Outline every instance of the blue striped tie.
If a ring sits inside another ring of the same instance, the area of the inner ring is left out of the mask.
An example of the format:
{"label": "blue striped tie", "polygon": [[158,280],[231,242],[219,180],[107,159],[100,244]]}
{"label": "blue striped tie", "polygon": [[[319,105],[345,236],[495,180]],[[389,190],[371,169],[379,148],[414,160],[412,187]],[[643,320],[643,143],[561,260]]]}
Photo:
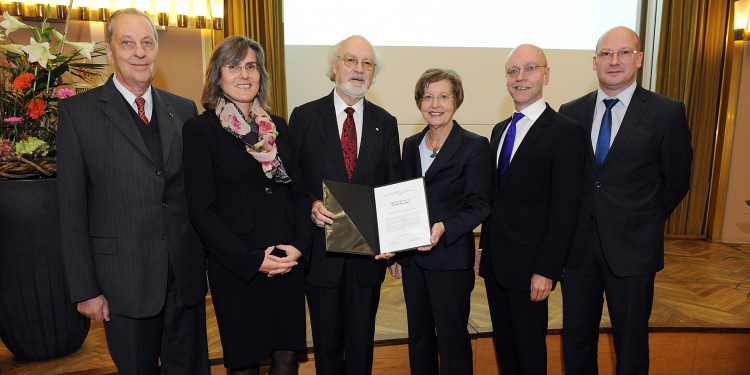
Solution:
{"label": "blue striped tie", "polygon": [[596,145],[595,154],[595,159],[598,167],[602,164],[609,150],[610,146],[612,122],[612,115],[611,111],[614,106],[619,100],[615,98],[613,99],[604,99],[603,101],[606,107],[606,110],[602,119],[601,125]]}

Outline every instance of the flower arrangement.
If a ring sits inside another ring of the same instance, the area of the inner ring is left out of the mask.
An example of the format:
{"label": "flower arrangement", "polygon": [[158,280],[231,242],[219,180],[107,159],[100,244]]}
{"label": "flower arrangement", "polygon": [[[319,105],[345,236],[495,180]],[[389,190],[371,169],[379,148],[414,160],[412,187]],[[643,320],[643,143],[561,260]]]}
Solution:
{"label": "flower arrangement", "polygon": [[[104,49],[91,42],[73,42],[66,40],[69,18],[65,25],[65,34],[60,33],[43,20],[40,26],[28,26],[5,11],[0,27],[5,32],[0,34],[0,56],[4,57],[4,63],[0,58],[0,95],[2,99],[0,106],[0,178],[26,178],[36,176],[53,176],[56,168],[54,157],[56,149],[57,103],[61,100],[74,95],[74,90],[69,87],[72,83],[64,78],[78,77],[83,82],[90,83],[101,77],[106,64],[93,63],[93,58],[105,55]],[[14,44],[9,34],[22,29],[30,30],[32,35],[26,45]],[[68,52],[63,51],[67,45]]]}

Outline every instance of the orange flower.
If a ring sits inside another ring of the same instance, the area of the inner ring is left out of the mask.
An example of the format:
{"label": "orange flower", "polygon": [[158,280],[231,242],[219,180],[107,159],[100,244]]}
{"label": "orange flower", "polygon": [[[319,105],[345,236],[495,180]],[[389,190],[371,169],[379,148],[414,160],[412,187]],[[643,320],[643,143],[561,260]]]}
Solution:
{"label": "orange flower", "polygon": [[26,72],[16,77],[12,84],[15,89],[19,91],[30,87],[31,86],[31,82],[34,80],[35,76],[31,73]]}
{"label": "orange flower", "polygon": [[41,99],[34,99],[29,103],[27,108],[28,110],[28,114],[31,119],[38,119],[44,114],[45,108],[45,102]]}

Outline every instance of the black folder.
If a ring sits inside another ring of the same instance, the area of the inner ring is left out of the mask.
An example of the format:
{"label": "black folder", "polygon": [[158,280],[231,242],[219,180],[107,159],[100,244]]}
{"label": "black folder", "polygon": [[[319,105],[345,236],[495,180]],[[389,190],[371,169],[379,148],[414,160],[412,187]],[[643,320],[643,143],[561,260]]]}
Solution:
{"label": "black folder", "polygon": [[[333,225],[325,225],[326,250],[330,252],[345,253],[365,255],[377,255],[381,253],[380,238],[378,228],[377,212],[374,192],[376,188],[348,183],[328,180],[323,180],[323,202],[326,208],[334,214]],[[418,246],[429,246],[429,237],[430,229],[428,221],[424,229],[428,240]],[[405,248],[391,249],[391,251],[401,251],[415,249],[417,245]],[[422,193],[424,196],[424,185],[422,180]],[[426,212],[426,198],[424,210]]]}

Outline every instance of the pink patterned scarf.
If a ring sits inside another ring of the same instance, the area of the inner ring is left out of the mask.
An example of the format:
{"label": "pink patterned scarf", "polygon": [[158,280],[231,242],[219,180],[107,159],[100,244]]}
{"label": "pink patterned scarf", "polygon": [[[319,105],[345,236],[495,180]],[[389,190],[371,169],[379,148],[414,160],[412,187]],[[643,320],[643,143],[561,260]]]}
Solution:
{"label": "pink patterned scarf", "polygon": [[261,164],[263,171],[268,178],[274,178],[275,182],[285,184],[290,183],[291,179],[286,172],[278,153],[275,141],[277,134],[276,127],[269,116],[260,104],[258,98],[255,99],[248,119],[245,119],[242,113],[236,104],[222,96],[214,110],[225,130],[245,143],[246,151]]}

